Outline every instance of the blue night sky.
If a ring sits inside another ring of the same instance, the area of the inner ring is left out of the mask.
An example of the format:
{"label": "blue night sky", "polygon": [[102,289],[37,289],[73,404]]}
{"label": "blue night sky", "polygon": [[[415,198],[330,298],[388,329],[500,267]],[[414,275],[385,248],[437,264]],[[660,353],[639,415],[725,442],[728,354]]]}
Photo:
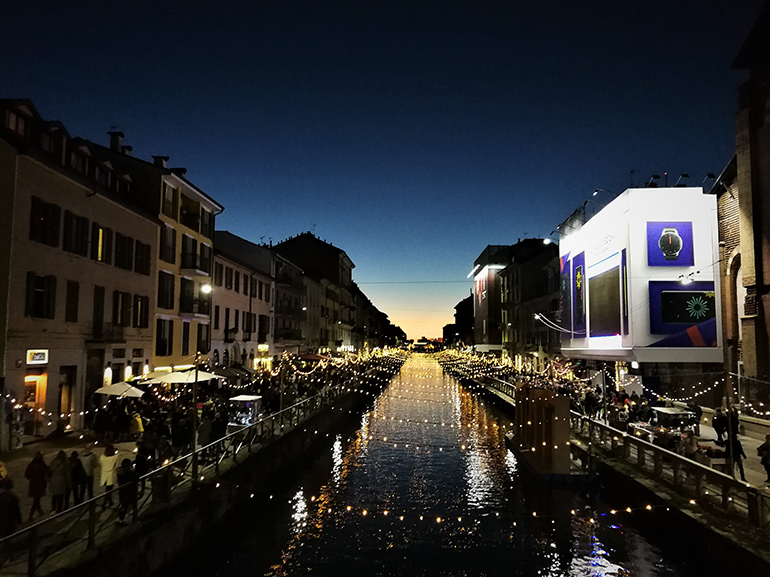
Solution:
{"label": "blue night sky", "polygon": [[412,338],[440,336],[442,326],[453,321],[453,306],[473,288],[466,276],[486,244],[513,244],[520,238],[547,235],[598,187],[617,192],[668,170],[671,185],[682,172],[697,187],[708,172],[719,174],[734,153],[734,116],[742,74],[730,68],[763,0],[664,0],[401,2],[338,1],[160,2],[51,1],[6,0],[0,37],[0,97],[29,97],[46,120],[61,120],[72,134],[106,144],[111,126],[123,130],[135,156],[170,155],[170,165],[187,167],[190,180],[227,207],[216,226],[256,242],[275,242],[307,230],[345,250],[356,265],[353,277],[373,302]]}

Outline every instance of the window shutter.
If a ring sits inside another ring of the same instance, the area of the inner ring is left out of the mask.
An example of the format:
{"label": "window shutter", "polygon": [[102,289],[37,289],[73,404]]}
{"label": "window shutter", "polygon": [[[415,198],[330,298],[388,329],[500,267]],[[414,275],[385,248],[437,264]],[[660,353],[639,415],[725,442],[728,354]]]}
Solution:
{"label": "window shutter", "polygon": [[26,299],[25,308],[25,316],[34,317],[35,284],[37,275],[33,271],[28,271],[27,274]]}
{"label": "window shutter", "polygon": [[105,247],[104,251],[105,253],[105,257],[104,262],[111,265],[112,261],[113,232],[111,229],[104,228]]}
{"label": "window shutter", "polygon": [[63,240],[63,250],[71,252],[74,252],[75,248],[75,243],[73,242],[74,216],[71,211],[65,210],[64,217]]}
{"label": "window shutter", "polygon": [[91,228],[91,258],[94,260],[98,260],[99,242],[99,230],[100,228],[97,222],[93,222]]}
{"label": "window shutter", "polygon": [[46,318],[53,319],[55,318],[56,284],[56,276],[46,276],[46,300],[47,298],[46,307]]}
{"label": "window shutter", "polygon": [[31,199],[30,220],[30,231],[29,236],[30,240],[34,240],[38,241],[40,237],[41,215],[41,202],[39,198],[33,196]]}
{"label": "window shutter", "polygon": [[51,204],[50,209],[51,223],[50,221],[49,242],[50,246],[59,247],[61,212],[61,208],[57,205]]}

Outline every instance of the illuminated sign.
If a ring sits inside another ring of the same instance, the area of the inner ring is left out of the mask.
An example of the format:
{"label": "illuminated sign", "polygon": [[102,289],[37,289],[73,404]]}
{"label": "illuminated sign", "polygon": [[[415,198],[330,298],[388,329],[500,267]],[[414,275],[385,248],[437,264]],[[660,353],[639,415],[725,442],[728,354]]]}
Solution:
{"label": "illuminated sign", "polygon": [[570,357],[647,362],[722,362],[718,236],[715,196],[703,194],[702,188],[646,188],[628,189],[585,223],[573,219],[569,225],[560,228],[561,293],[559,323],[562,328],[562,351]]}
{"label": "illuminated sign", "polygon": [[31,350],[27,350],[26,359],[27,365],[40,365],[48,363],[48,349],[33,349]]}

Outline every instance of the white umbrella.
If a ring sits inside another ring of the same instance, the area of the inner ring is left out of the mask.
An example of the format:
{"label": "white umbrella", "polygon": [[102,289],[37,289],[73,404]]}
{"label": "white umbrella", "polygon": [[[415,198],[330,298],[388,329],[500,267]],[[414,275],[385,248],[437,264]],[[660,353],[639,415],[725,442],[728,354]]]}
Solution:
{"label": "white umbrella", "polygon": [[102,387],[96,390],[95,393],[121,397],[141,397],[145,392],[125,382],[120,382],[108,386]]}
{"label": "white umbrella", "polygon": [[251,395],[243,394],[231,398],[228,400],[232,401],[247,402],[251,402],[256,401],[261,399],[261,396],[255,395]]}
{"label": "white umbrella", "polygon": [[200,370],[196,372],[195,370],[191,370],[187,371],[178,371],[172,372],[142,381],[144,383],[158,383],[181,384],[190,384],[196,382],[208,381],[219,377],[218,375],[208,372]]}

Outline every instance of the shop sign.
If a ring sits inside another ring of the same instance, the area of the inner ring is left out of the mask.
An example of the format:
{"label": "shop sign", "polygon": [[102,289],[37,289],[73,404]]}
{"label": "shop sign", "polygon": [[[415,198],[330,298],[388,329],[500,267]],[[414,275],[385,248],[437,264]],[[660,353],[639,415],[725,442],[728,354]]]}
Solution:
{"label": "shop sign", "polygon": [[42,365],[48,363],[48,349],[31,349],[27,350],[26,361],[27,365]]}

